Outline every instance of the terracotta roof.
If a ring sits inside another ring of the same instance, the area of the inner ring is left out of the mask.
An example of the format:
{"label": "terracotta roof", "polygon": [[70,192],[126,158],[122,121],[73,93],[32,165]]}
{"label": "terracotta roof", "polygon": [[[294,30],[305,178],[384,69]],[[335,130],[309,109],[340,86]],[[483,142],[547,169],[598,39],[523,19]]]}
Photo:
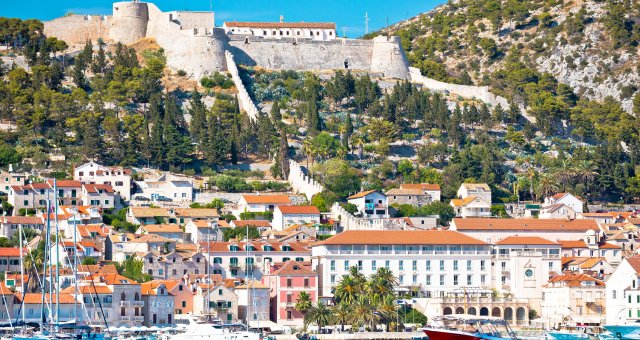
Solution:
{"label": "terracotta roof", "polygon": [[282,213],[283,214],[312,214],[319,215],[320,213],[317,207],[313,206],[289,206],[285,205],[283,206],[279,206],[275,209],[279,209]]}
{"label": "terracotta roof", "polygon": [[86,265],[82,264],[78,266],[77,270],[79,273],[86,272],[94,274],[115,274],[117,273],[117,269],[115,265],[110,264],[100,265]]}
{"label": "terracotta roof", "polygon": [[189,223],[191,223],[198,228],[211,228],[211,222],[213,221],[204,219],[202,220],[194,220]]}
{"label": "terracotta roof", "polygon": [[490,191],[490,187],[485,183],[463,183],[462,186],[469,190],[482,189],[488,191]]}
{"label": "terracotta roof", "polygon": [[322,22],[238,22],[232,21],[234,22],[226,22],[223,24],[227,27],[259,28],[266,28],[268,29],[273,28],[278,29],[297,28],[302,29],[306,28],[317,29],[336,29],[336,23]]}
{"label": "terracotta roof", "polygon": [[148,233],[182,233],[183,231],[180,225],[176,224],[150,224],[146,225],[143,225],[139,227],[144,230]]}
{"label": "terracotta roof", "polygon": [[169,217],[169,214],[166,209],[161,208],[139,207],[130,207],[132,215],[135,217],[143,217],[141,218],[148,217]]}
{"label": "terracotta roof", "polygon": [[[196,244],[176,243],[176,251],[181,252],[186,252],[184,251],[191,252],[197,252],[197,244]],[[190,254],[190,256],[193,256],[193,254]]]}
{"label": "terracotta roof", "polygon": [[94,250],[98,250],[98,248],[95,242],[91,241],[80,241],[76,243],[80,245],[84,248],[93,248]]}
{"label": "terracotta roof", "polygon": [[456,207],[460,207],[465,206],[471,203],[477,199],[478,197],[474,195],[471,195],[463,199],[451,199],[451,204]]}
{"label": "terracotta roof", "polygon": [[[10,288],[6,286],[4,281],[0,281],[0,295],[13,295],[13,293]],[[16,286],[21,284],[21,282],[15,282]],[[17,278],[18,280],[21,278]]]}
{"label": "terracotta roof", "polygon": [[138,237],[129,240],[126,242],[135,243],[168,243],[175,242],[175,240],[173,240],[154,234],[144,234],[146,235],[141,235]]}
{"label": "terracotta roof", "polygon": [[314,276],[318,275],[308,267],[302,263],[291,260],[284,262],[280,268],[271,273],[271,275],[288,276]]}
{"label": "terracotta roof", "polygon": [[394,188],[386,192],[387,197],[388,196],[402,196],[409,195],[416,196],[429,195],[420,189],[412,189],[398,188]]}
{"label": "terracotta roof", "polygon": [[96,275],[102,277],[105,283],[105,284],[110,285],[133,284],[137,284],[136,282],[130,279],[116,273],[112,273],[114,274]]}
{"label": "terracotta roof", "polygon": [[569,194],[567,193],[558,193],[550,197],[553,198],[551,199],[557,200],[561,199],[567,195]]}
{"label": "terracotta roof", "polygon": [[2,219],[3,223],[18,224],[41,225],[45,224],[44,223],[44,219],[42,217],[32,216],[4,216]]}
{"label": "terracotta roof", "polygon": [[[182,281],[177,279],[173,279],[175,280],[154,280],[149,282],[156,282],[164,284],[168,291],[172,291],[175,288],[180,284],[182,283]],[[191,290],[187,289],[185,289],[186,291],[191,292]]]}
{"label": "terracotta roof", "polygon": [[495,243],[498,245],[558,245],[558,243],[539,237],[531,236],[510,236]]}
{"label": "terracotta roof", "polygon": [[622,247],[609,243],[606,242],[599,245],[600,250],[601,249],[619,249]]}
{"label": "terracotta roof", "polygon": [[[66,293],[55,294],[53,295],[47,293],[45,296],[45,301],[59,301],[60,304],[74,304],[76,301],[73,295]],[[42,305],[42,297],[41,293],[28,293],[24,296],[20,293],[15,294],[16,298],[20,301],[24,301],[25,304],[35,304]]]}
{"label": "terracotta roof", "polygon": [[606,213],[583,213],[581,214],[583,217],[587,217],[600,218],[598,217],[607,218],[611,218],[616,216],[608,212],[604,212]]}
{"label": "terracotta roof", "polygon": [[363,191],[355,194],[348,197],[346,198],[349,199],[355,199],[364,197],[372,193],[376,192],[376,190],[369,190],[367,191]]}
{"label": "terracotta roof", "polygon": [[588,269],[592,268],[597,265],[602,261],[605,261],[605,258],[601,257],[596,257],[598,258],[588,258],[580,264],[580,268],[583,269]]}
{"label": "terracotta roof", "polygon": [[169,290],[164,283],[164,281],[160,280],[155,280],[143,283],[140,284],[141,288],[141,291],[142,295],[157,295],[156,289],[163,285],[167,288],[167,292],[169,292]]}
{"label": "terracotta roof", "polygon": [[416,189],[428,191],[440,191],[441,189],[439,184],[419,183],[417,184],[401,184],[400,187],[402,189]]}
{"label": "terracotta roof", "polygon": [[219,217],[218,209],[199,208],[175,208],[174,211],[176,216],[187,217],[206,218]]}
{"label": "terracotta roof", "polygon": [[[70,187],[70,188],[74,187],[78,187],[78,188],[82,186],[82,182],[75,180],[56,180],[55,183],[56,187],[61,188]],[[47,182],[52,189],[54,185],[54,180],[48,180]]]}
{"label": "terracotta roof", "polygon": [[[84,285],[78,286],[78,294],[109,294],[114,293],[112,289],[105,285],[93,284]],[[72,294],[76,293],[75,287],[73,285],[62,290],[61,289],[61,293]]]}
{"label": "terracotta roof", "polygon": [[563,249],[582,248],[588,248],[587,244],[582,240],[559,240],[558,242],[560,243]]}
{"label": "terracotta roof", "polygon": [[[16,247],[14,248],[0,248],[0,257],[19,257],[20,255],[20,249]],[[27,253],[27,249],[23,247],[22,253],[23,251],[23,255]]]}
{"label": "terracotta roof", "polygon": [[572,273],[565,273],[565,274],[551,278],[549,281],[550,284],[559,283],[564,283],[563,286],[574,287],[581,287],[583,282],[594,282],[596,286],[605,286],[604,282],[586,274]]}
{"label": "terracotta roof", "polygon": [[268,287],[259,281],[253,280],[254,281],[249,281],[247,284],[246,282],[240,285],[236,286],[235,285],[235,289],[269,289],[269,287]]}
{"label": "terracotta roof", "polygon": [[488,245],[484,242],[479,240],[455,231],[447,230],[403,230],[399,231],[381,230],[350,230],[338,234],[320,243],[322,245],[352,245],[356,244],[361,245],[374,245],[378,244],[391,245],[421,245],[425,244],[440,245],[454,244],[457,245]]}
{"label": "terracotta roof", "polygon": [[625,259],[631,266],[636,272],[638,274],[640,274],[640,255],[636,255],[632,257],[630,257]]}
{"label": "terracotta roof", "polygon": [[98,193],[100,189],[101,190],[105,191],[108,193],[114,193],[114,189],[111,185],[103,184],[83,184],[84,189],[89,193]]}
{"label": "terracotta roof", "polygon": [[470,230],[520,230],[524,231],[529,230],[541,230],[562,232],[571,231],[582,231],[591,230],[600,231],[595,220],[583,219],[576,219],[568,221],[565,219],[537,219],[533,218],[513,219],[477,218],[454,218],[452,223],[455,225],[455,229],[459,231]]}
{"label": "terracotta roof", "polygon": [[221,228],[231,228],[231,227],[227,221],[225,220],[219,220],[218,223],[218,227]]}
{"label": "terracotta roof", "polygon": [[290,204],[291,202],[288,195],[242,195],[243,199],[249,204]]}
{"label": "terracotta roof", "polygon": [[236,226],[234,227],[244,227],[248,226],[259,227],[265,227],[270,228],[272,224],[268,221],[264,220],[234,220],[230,222],[232,224]]}

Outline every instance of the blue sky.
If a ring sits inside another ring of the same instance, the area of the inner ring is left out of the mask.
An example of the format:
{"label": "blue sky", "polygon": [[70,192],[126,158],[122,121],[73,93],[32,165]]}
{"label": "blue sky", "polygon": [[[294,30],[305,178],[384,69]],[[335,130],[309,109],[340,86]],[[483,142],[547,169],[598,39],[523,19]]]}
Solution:
{"label": "blue sky", "polygon": [[[173,10],[209,10],[211,4],[215,13],[216,26],[222,25],[223,21],[231,20],[244,21],[277,21],[282,14],[286,21],[327,21],[336,22],[340,36],[345,28],[348,36],[353,37],[362,35],[365,30],[364,17],[366,11],[370,17],[369,26],[370,31],[386,26],[387,21],[391,24],[429,10],[446,0],[322,0],[318,1],[284,0],[154,0],[162,11]],[[4,0],[0,11],[0,16],[26,18],[37,18],[43,20],[49,20],[63,15],[68,12],[80,14],[110,14],[113,1],[105,0],[38,0],[25,2],[9,0]]]}

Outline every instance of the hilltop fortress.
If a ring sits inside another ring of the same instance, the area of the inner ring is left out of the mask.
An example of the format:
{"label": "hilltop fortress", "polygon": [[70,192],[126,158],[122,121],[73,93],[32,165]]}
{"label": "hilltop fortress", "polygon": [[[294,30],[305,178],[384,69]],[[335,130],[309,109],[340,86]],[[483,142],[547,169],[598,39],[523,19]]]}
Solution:
{"label": "hilltop fortress", "polygon": [[[218,71],[227,71],[225,52],[231,52],[236,63],[251,66],[260,66],[267,69],[318,70],[351,69],[369,71],[389,78],[410,79],[410,74],[407,60],[398,37],[379,36],[371,40],[335,38],[335,30],[322,31],[322,38],[301,34],[296,35],[290,30],[283,34],[285,30],[275,27],[263,30],[256,35],[248,31],[234,34],[227,29],[214,27],[214,13],[183,11],[162,12],[153,3],[134,1],[114,3],[112,16],[68,15],[45,23],[44,35],[57,37],[72,45],[100,38],[106,42],[130,44],[144,38],[153,38],[165,51],[168,66],[175,70],[183,70],[195,78]],[[303,29],[314,26],[303,23],[292,23],[291,27]],[[268,36],[273,30],[273,36]]]}

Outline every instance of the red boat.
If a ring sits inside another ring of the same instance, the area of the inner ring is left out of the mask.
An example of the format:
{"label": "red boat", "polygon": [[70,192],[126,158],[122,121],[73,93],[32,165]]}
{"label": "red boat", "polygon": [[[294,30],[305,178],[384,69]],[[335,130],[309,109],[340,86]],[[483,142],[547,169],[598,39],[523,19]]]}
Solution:
{"label": "red boat", "polygon": [[503,319],[494,317],[458,314],[460,315],[447,315],[439,317],[433,319],[431,327],[422,328],[421,330],[428,336],[430,340],[478,340],[485,339],[490,340],[511,339],[509,340],[517,339],[514,333]]}

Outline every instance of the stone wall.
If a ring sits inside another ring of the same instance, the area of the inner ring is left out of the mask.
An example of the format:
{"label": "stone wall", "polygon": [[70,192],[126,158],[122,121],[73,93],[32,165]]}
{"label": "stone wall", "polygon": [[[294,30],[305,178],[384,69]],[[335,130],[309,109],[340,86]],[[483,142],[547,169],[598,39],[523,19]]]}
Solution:
{"label": "stone wall", "polygon": [[288,180],[293,190],[298,193],[305,195],[310,202],[312,198],[315,194],[321,193],[324,190],[321,184],[312,179],[307,173],[307,171],[299,164],[295,160],[290,160],[290,170]]}
{"label": "stone wall", "polygon": [[331,208],[331,216],[332,218],[340,221],[340,226],[345,230],[405,230],[410,229],[408,224],[402,219],[372,219],[355,217],[344,209],[337,201]]}
{"label": "stone wall", "polygon": [[226,62],[228,71],[231,75],[233,81],[238,91],[237,97],[240,108],[245,111],[251,120],[255,120],[258,118],[260,111],[251,98],[242,81],[237,67],[232,54],[228,50],[225,53]]}
{"label": "stone wall", "polygon": [[149,7],[154,6],[154,5],[142,2],[132,2],[117,2],[113,4],[113,14],[110,27],[110,32],[109,36],[111,40],[128,44],[134,43],[134,42],[147,36],[147,26],[149,19]]}
{"label": "stone wall", "polygon": [[371,72],[382,72],[385,77],[404,79],[410,79],[408,61],[401,46],[400,38],[396,36],[389,37],[382,35],[374,38],[371,60]]}
{"label": "stone wall", "polygon": [[109,38],[111,17],[107,16],[77,15],[68,15],[44,23],[44,35],[51,37],[56,37],[66,42],[70,45],[84,43],[88,40],[97,41],[99,37],[106,41]]}

